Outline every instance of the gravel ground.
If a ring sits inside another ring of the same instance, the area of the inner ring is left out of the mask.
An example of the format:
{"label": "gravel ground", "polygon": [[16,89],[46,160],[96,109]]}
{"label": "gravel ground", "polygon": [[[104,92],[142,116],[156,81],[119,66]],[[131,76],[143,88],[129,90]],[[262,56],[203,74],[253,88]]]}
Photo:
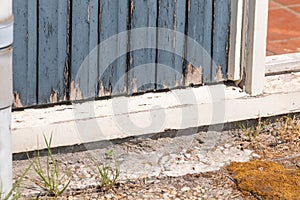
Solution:
{"label": "gravel ground", "polygon": [[[59,199],[166,199],[259,199],[259,197],[239,191],[234,181],[227,171],[225,166],[233,162],[244,162],[255,159],[271,160],[296,169],[300,168],[300,121],[289,117],[278,120],[272,123],[259,121],[256,126],[250,126],[237,124],[238,129],[219,132],[200,132],[190,135],[184,135],[173,137],[164,137],[152,139],[148,138],[140,138],[128,140],[115,144],[108,142],[95,150],[96,143],[92,148],[86,145],[87,151],[79,152],[55,154],[55,158],[60,165],[61,171],[67,173],[67,179],[71,181],[68,188]],[[22,183],[23,189],[21,199],[50,199],[47,192],[37,185],[38,175],[31,169]],[[121,172],[116,185],[109,189],[100,189],[101,179],[94,163],[100,165],[105,164],[113,167],[117,165]],[[28,160],[15,160],[13,164],[14,178],[18,178],[30,163]],[[46,163],[46,155],[41,158],[42,163]]]}

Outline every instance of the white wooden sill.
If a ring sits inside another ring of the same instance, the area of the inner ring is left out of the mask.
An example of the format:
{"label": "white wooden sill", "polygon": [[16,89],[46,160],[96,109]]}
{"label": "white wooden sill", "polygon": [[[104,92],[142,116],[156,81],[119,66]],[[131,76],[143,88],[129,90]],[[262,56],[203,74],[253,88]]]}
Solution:
{"label": "white wooden sill", "polygon": [[[138,96],[126,97],[117,97],[112,99],[83,103],[89,108],[93,108],[93,113],[86,109],[81,110],[79,115],[74,113],[75,106],[67,105],[58,106],[42,109],[29,109],[17,112],[13,112],[12,116],[13,120],[12,127],[12,147],[14,153],[33,150],[40,148],[44,148],[43,133],[48,137],[53,134],[52,147],[66,146],[98,141],[146,134],[163,132],[170,129],[186,129],[186,128],[237,121],[261,117],[267,117],[289,113],[300,112],[300,72],[292,72],[292,73],[269,76],[265,77],[265,85],[263,94],[258,96],[250,96],[239,89],[235,87],[222,85],[206,86],[195,88],[190,88],[161,93],[149,93]],[[133,128],[131,132],[124,130],[124,127],[130,130],[132,125],[128,124],[122,125],[116,123],[116,116],[125,121],[131,119],[133,123],[146,128],[136,129]],[[149,126],[150,121],[158,119],[163,112],[165,116],[163,125],[155,126]],[[122,106],[122,102],[129,102],[129,109],[124,111],[120,110],[113,111],[113,107]],[[182,112],[192,113],[185,117],[185,123],[181,122]],[[188,96],[195,93],[196,101],[191,101]],[[99,128],[91,128],[100,125],[102,134],[99,134]],[[85,127],[84,132],[83,129],[78,130],[78,125]],[[223,93],[223,95],[212,95],[219,92]],[[183,99],[176,102],[176,98]]]}

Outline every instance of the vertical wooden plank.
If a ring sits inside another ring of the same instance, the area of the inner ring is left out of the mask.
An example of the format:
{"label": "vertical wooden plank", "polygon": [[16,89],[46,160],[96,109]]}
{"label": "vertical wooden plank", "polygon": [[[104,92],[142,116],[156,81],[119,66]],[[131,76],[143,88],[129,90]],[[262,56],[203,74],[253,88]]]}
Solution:
{"label": "vertical wooden plank", "polygon": [[13,0],[14,24],[14,38],[13,65],[13,87],[15,99],[14,100],[14,106],[19,107],[33,105],[37,104],[37,92],[36,88],[37,80],[37,64],[36,66],[37,58],[37,1],[33,0]]}
{"label": "vertical wooden plank", "polygon": [[216,81],[217,82],[225,80],[227,72],[226,73],[227,66],[228,50],[227,52],[228,46],[229,37],[230,17],[230,0],[224,0],[220,1],[216,0],[214,2],[214,8],[213,39],[213,54],[212,77],[212,81]]}
{"label": "vertical wooden plank", "polygon": [[[141,31],[141,32],[137,31],[135,35],[130,35],[130,58],[128,78],[128,93],[143,92],[155,89],[156,57],[156,49],[147,49],[147,47],[151,47],[156,46],[156,35],[153,34],[153,31],[149,30],[149,32],[145,31]],[[131,16],[131,29],[141,28],[145,29],[150,27],[155,28],[157,24],[157,0],[131,0],[131,6],[130,10]],[[136,46],[143,47],[143,49],[132,51]],[[145,35],[138,34],[142,32]]]}
{"label": "vertical wooden plank", "polygon": [[[118,34],[127,30],[128,22],[129,4],[127,0],[118,1],[120,0],[101,0],[100,3],[100,8],[99,27],[100,33],[99,38],[100,44],[103,44],[109,40],[108,44],[109,47],[100,45],[101,48],[99,54],[102,54],[102,56],[107,56],[104,54],[113,54],[109,56],[113,56],[116,60],[108,66],[104,66],[104,63],[99,63],[99,87],[98,95],[99,97],[104,96],[117,95],[122,94],[126,92],[126,83],[127,79],[126,72],[126,67],[127,55],[120,55],[122,52],[121,48],[127,47],[127,40],[122,40],[118,35]],[[109,38],[113,37],[114,39]]]}
{"label": "vertical wooden plank", "polygon": [[99,0],[90,0],[89,3],[88,18],[89,16],[89,52],[90,54],[93,50],[95,53],[92,57],[89,57],[89,69],[88,88],[88,94],[87,98],[97,96],[98,73],[98,58],[97,51],[98,53],[99,35]]}
{"label": "vertical wooden plank", "polygon": [[[171,88],[182,85],[183,78],[183,73],[184,45],[184,36],[176,33],[177,32],[184,34],[185,30],[185,22],[186,4],[186,0],[159,0],[158,26],[159,28],[168,29],[171,31],[177,31],[172,34],[160,34],[161,32],[165,33],[170,31],[162,30],[158,29],[158,45],[164,49],[169,49],[173,51],[167,52],[163,50],[158,49],[157,62],[157,89],[166,88]],[[180,52],[180,54],[176,56],[175,52]],[[167,35],[167,38],[163,37]]]}
{"label": "vertical wooden plank", "polygon": [[[72,0],[72,23],[71,66],[71,72],[70,95],[70,100],[75,100],[91,98],[96,96],[98,71],[98,64],[96,56],[87,58],[87,57],[91,51],[97,48],[98,42],[98,0],[89,0],[85,1],[79,0]],[[86,58],[89,59],[85,61],[83,68],[81,67],[83,62]]]}
{"label": "vertical wooden plank", "polygon": [[55,103],[57,102],[66,100],[66,91],[65,68],[67,64],[68,56],[67,54],[68,50],[67,32],[69,7],[68,1],[57,1],[39,0],[39,19],[38,52],[38,103],[41,104]]}
{"label": "vertical wooden plank", "polygon": [[[187,35],[200,45],[202,49],[200,55],[196,55],[196,52],[199,52],[198,49],[194,49],[198,45],[188,43],[186,53],[187,58],[190,62],[186,69],[185,85],[194,84],[198,84],[210,82],[212,74],[211,67],[212,45],[212,31],[213,9],[213,0],[188,0],[188,22]],[[200,61],[200,63],[195,64],[196,59]]]}

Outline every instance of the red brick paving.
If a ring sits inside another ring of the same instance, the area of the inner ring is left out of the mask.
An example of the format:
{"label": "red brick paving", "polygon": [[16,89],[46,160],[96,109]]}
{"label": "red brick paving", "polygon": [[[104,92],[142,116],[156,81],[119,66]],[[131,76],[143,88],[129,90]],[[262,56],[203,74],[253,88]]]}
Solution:
{"label": "red brick paving", "polygon": [[[298,5],[294,7],[289,7],[296,12],[300,13],[300,4],[298,7]],[[300,1],[300,0],[299,0],[299,1]]]}
{"label": "red brick paving", "polygon": [[267,55],[273,55],[291,53],[300,52],[300,0],[269,0],[269,16],[268,27],[267,50]]}
{"label": "red brick paving", "polygon": [[272,1],[276,1],[276,2],[281,4],[284,5],[288,6],[298,4],[300,4],[300,1],[298,0],[269,0]]}

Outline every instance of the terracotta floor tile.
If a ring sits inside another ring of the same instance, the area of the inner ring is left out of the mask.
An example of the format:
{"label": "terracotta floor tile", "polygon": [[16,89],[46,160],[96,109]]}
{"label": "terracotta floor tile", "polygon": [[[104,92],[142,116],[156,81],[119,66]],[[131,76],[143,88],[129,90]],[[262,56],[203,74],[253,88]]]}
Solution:
{"label": "terracotta floor tile", "polygon": [[[269,0],[269,15],[268,28],[267,49],[267,53],[266,51],[267,56],[273,55],[300,52],[300,0]],[[288,6],[288,9],[283,8]],[[287,10],[291,8],[291,11]]]}
{"label": "terracotta floor tile", "polygon": [[292,38],[298,38],[300,35],[300,25],[299,27],[300,21],[300,16],[298,16],[286,10],[282,9],[279,9],[275,10],[271,10],[269,11],[268,32],[268,40],[282,40]]}
{"label": "terracotta floor tile", "polygon": [[296,40],[289,40],[278,42],[271,42],[271,44],[268,40],[267,49],[268,49],[267,53],[268,55],[268,50],[271,53],[280,54],[284,54],[291,53],[300,52],[300,38]]}
{"label": "terracotta floor tile", "polygon": [[[299,13],[300,15],[300,6],[295,6],[297,7],[291,7],[289,8]],[[299,1],[300,1],[300,0],[299,0]]]}
{"label": "terracotta floor tile", "polygon": [[283,5],[289,5],[300,4],[300,0],[272,0],[279,3]]}
{"label": "terracotta floor tile", "polygon": [[270,10],[280,8],[276,3],[273,3],[275,2],[271,0],[270,2],[269,0],[269,8]]}

